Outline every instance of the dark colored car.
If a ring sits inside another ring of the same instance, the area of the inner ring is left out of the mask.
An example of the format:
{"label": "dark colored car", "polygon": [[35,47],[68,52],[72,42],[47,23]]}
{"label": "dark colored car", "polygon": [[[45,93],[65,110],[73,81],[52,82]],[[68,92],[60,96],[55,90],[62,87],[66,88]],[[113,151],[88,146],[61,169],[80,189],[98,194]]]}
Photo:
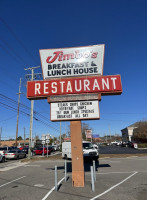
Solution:
{"label": "dark colored car", "polygon": [[132,148],[134,148],[134,142],[129,142],[128,146]]}
{"label": "dark colored car", "polygon": [[121,146],[123,147],[127,147],[128,146],[127,142],[122,142]]}
{"label": "dark colored car", "polygon": [[24,152],[27,154],[28,154],[29,148],[30,147],[23,147],[22,150]]}
{"label": "dark colored car", "polygon": [[[41,147],[42,148],[38,148],[33,151],[35,155],[43,155],[43,148]],[[47,153],[47,148],[44,148],[44,155],[46,155]],[[51,152],[50,148],[49,150],[48,148],[48,156]]]}
{"label": "dark colored car", "polygon": [[55,148],[52,146],[48,146],[48,148],[51,152],[55,152]]}

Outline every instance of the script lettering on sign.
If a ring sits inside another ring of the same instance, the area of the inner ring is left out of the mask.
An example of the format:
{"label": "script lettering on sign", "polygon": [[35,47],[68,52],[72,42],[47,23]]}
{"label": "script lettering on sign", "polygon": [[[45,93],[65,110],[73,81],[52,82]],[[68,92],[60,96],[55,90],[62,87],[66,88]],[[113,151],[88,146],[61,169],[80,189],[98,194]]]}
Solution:
{"label": "script lettering on sign", "polygon": [[76,102],[66,102],[60,103],[62,102],[56,103],[51,103],[51,121],[72,120],[77,120],[94,119],[98,119],[100,118],[99,109],[99,105],[98,101],[78,101]]}
{"label": "script lettering on sign", "polygon": [[57,49],[43,49],[39,51],[41,60],[43,75],[44,79],[56,78],[73,76],[94,75],[94,74],[98,75],[102,75],[103,74],[103,70],[104,50],[104,45],[92,45],[94,46],[80,47],[69,48]]}

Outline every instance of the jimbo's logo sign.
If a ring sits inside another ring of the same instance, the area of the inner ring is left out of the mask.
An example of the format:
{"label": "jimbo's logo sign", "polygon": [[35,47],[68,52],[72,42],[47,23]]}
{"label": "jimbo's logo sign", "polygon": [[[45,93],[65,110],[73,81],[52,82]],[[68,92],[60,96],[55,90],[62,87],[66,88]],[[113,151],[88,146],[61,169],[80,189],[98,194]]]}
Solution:
{"label": "jimbo's logo sign", "polygon": [[104,50],[104,45],[92,45],[94,46],[80,47],[69,48],[57,49],[50,49],[40,50],[40,55],[42,67],[43,75],[44,79],[54,78],[74,76],[93,75],[101,75],[103,74],[103,70]]}

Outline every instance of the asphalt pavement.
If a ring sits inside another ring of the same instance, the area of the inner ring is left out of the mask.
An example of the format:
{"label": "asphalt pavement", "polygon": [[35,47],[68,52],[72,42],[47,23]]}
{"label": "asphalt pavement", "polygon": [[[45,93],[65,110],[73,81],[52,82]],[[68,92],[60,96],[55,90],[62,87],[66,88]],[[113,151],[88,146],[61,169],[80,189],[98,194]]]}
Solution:
{"label": "asphalt pavement", "polygon": [[[72,169],[70,160],[67,161],[67,171],[68,179],[65,183],[64,176],[64,164],[65,160],[61,159],[51,160],[42,160],[25,163],[20,163],[20,161],[12,162],[13,166],[11,169],[10,165],[6,167],[0,168],[0,200],[62,200],[60,199],[69,200],[92,200],[96,199],[103,200],[146,200],[147,192],[147,156],[134,156],[133,153],[131,157],[121,158],[105,158],[99,159],[95,166],[96,168],[96,173],[95,190],[92,192],[91,181],[90,166],[93,164],[90,162],[85,162],[84,168],[85,170],[85,187],[79,188],[72,187]],[[58,179],[59,190],[55,192],[55,166],[57,166],[58,172]],[[104,148],[102,147],[99,151],[109,150],[114,150],[114,148],[108,147]],[[120,147],[115,147],[118,149]]]}
{"label": "asphalt pavement", "polygon": [[99,149],[99,153],[102,154],[145,154],[143,153],[147,154],[147,149],[138,149],[127,147],[125,147],[112,145],[110,146],[100,146]]}

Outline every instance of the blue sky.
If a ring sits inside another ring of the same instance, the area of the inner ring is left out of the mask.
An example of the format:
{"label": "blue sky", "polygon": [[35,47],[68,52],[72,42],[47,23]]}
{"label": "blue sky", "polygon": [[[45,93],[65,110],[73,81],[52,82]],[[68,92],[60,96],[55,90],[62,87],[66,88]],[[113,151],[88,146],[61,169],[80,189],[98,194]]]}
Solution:
{"label": "blue sky", "polygon": [[[104,75],[113,75],[120,74],[122,80],[123,94],[115,96],[103,96],[100,104],[100,120],[83,121],[89,124],[89,127],[93,129],[94,133],[102,136],[106,134],[121,134],[120,130],[129,125],[137,121],[147,119],[147,94],[146,90],[147,80],[146,76],[147,72],[147,58],[146,54],[147,40],[147,0],[102,0],[104,1],[97,0],[85,1],[87,0],[70,1],[62,0],[64,1],[36,0],[0,0],[0,67],[1,71],[0,84],[0,126],[2,129],[2,139],[11,137],[15,139],[16,130],[17,108],[19,85],[20,76],[22,78],[22,82],[20,102],[21,102],[19,120],[19,128],[18,135],[23,136],[25,126],[27,138],[29,136],[30,118],[30,102],[26,97],[26,83],[25,74],[28,72],[23,69],[29,67],[40,66],[39,49],[44,49],[83,46],[101,44],[105,44],[104,69]],[[33,136],[46,133],[50,133],[55,136],[59,136],[60,124],[50,121],[50,109],[47,100],[38,100],[34,102],[35,117],[39,120],[33,120]],[[62,122],[62,134],[67,128],[70,122]],[[41,68],[34,71],[41,74]]]}

